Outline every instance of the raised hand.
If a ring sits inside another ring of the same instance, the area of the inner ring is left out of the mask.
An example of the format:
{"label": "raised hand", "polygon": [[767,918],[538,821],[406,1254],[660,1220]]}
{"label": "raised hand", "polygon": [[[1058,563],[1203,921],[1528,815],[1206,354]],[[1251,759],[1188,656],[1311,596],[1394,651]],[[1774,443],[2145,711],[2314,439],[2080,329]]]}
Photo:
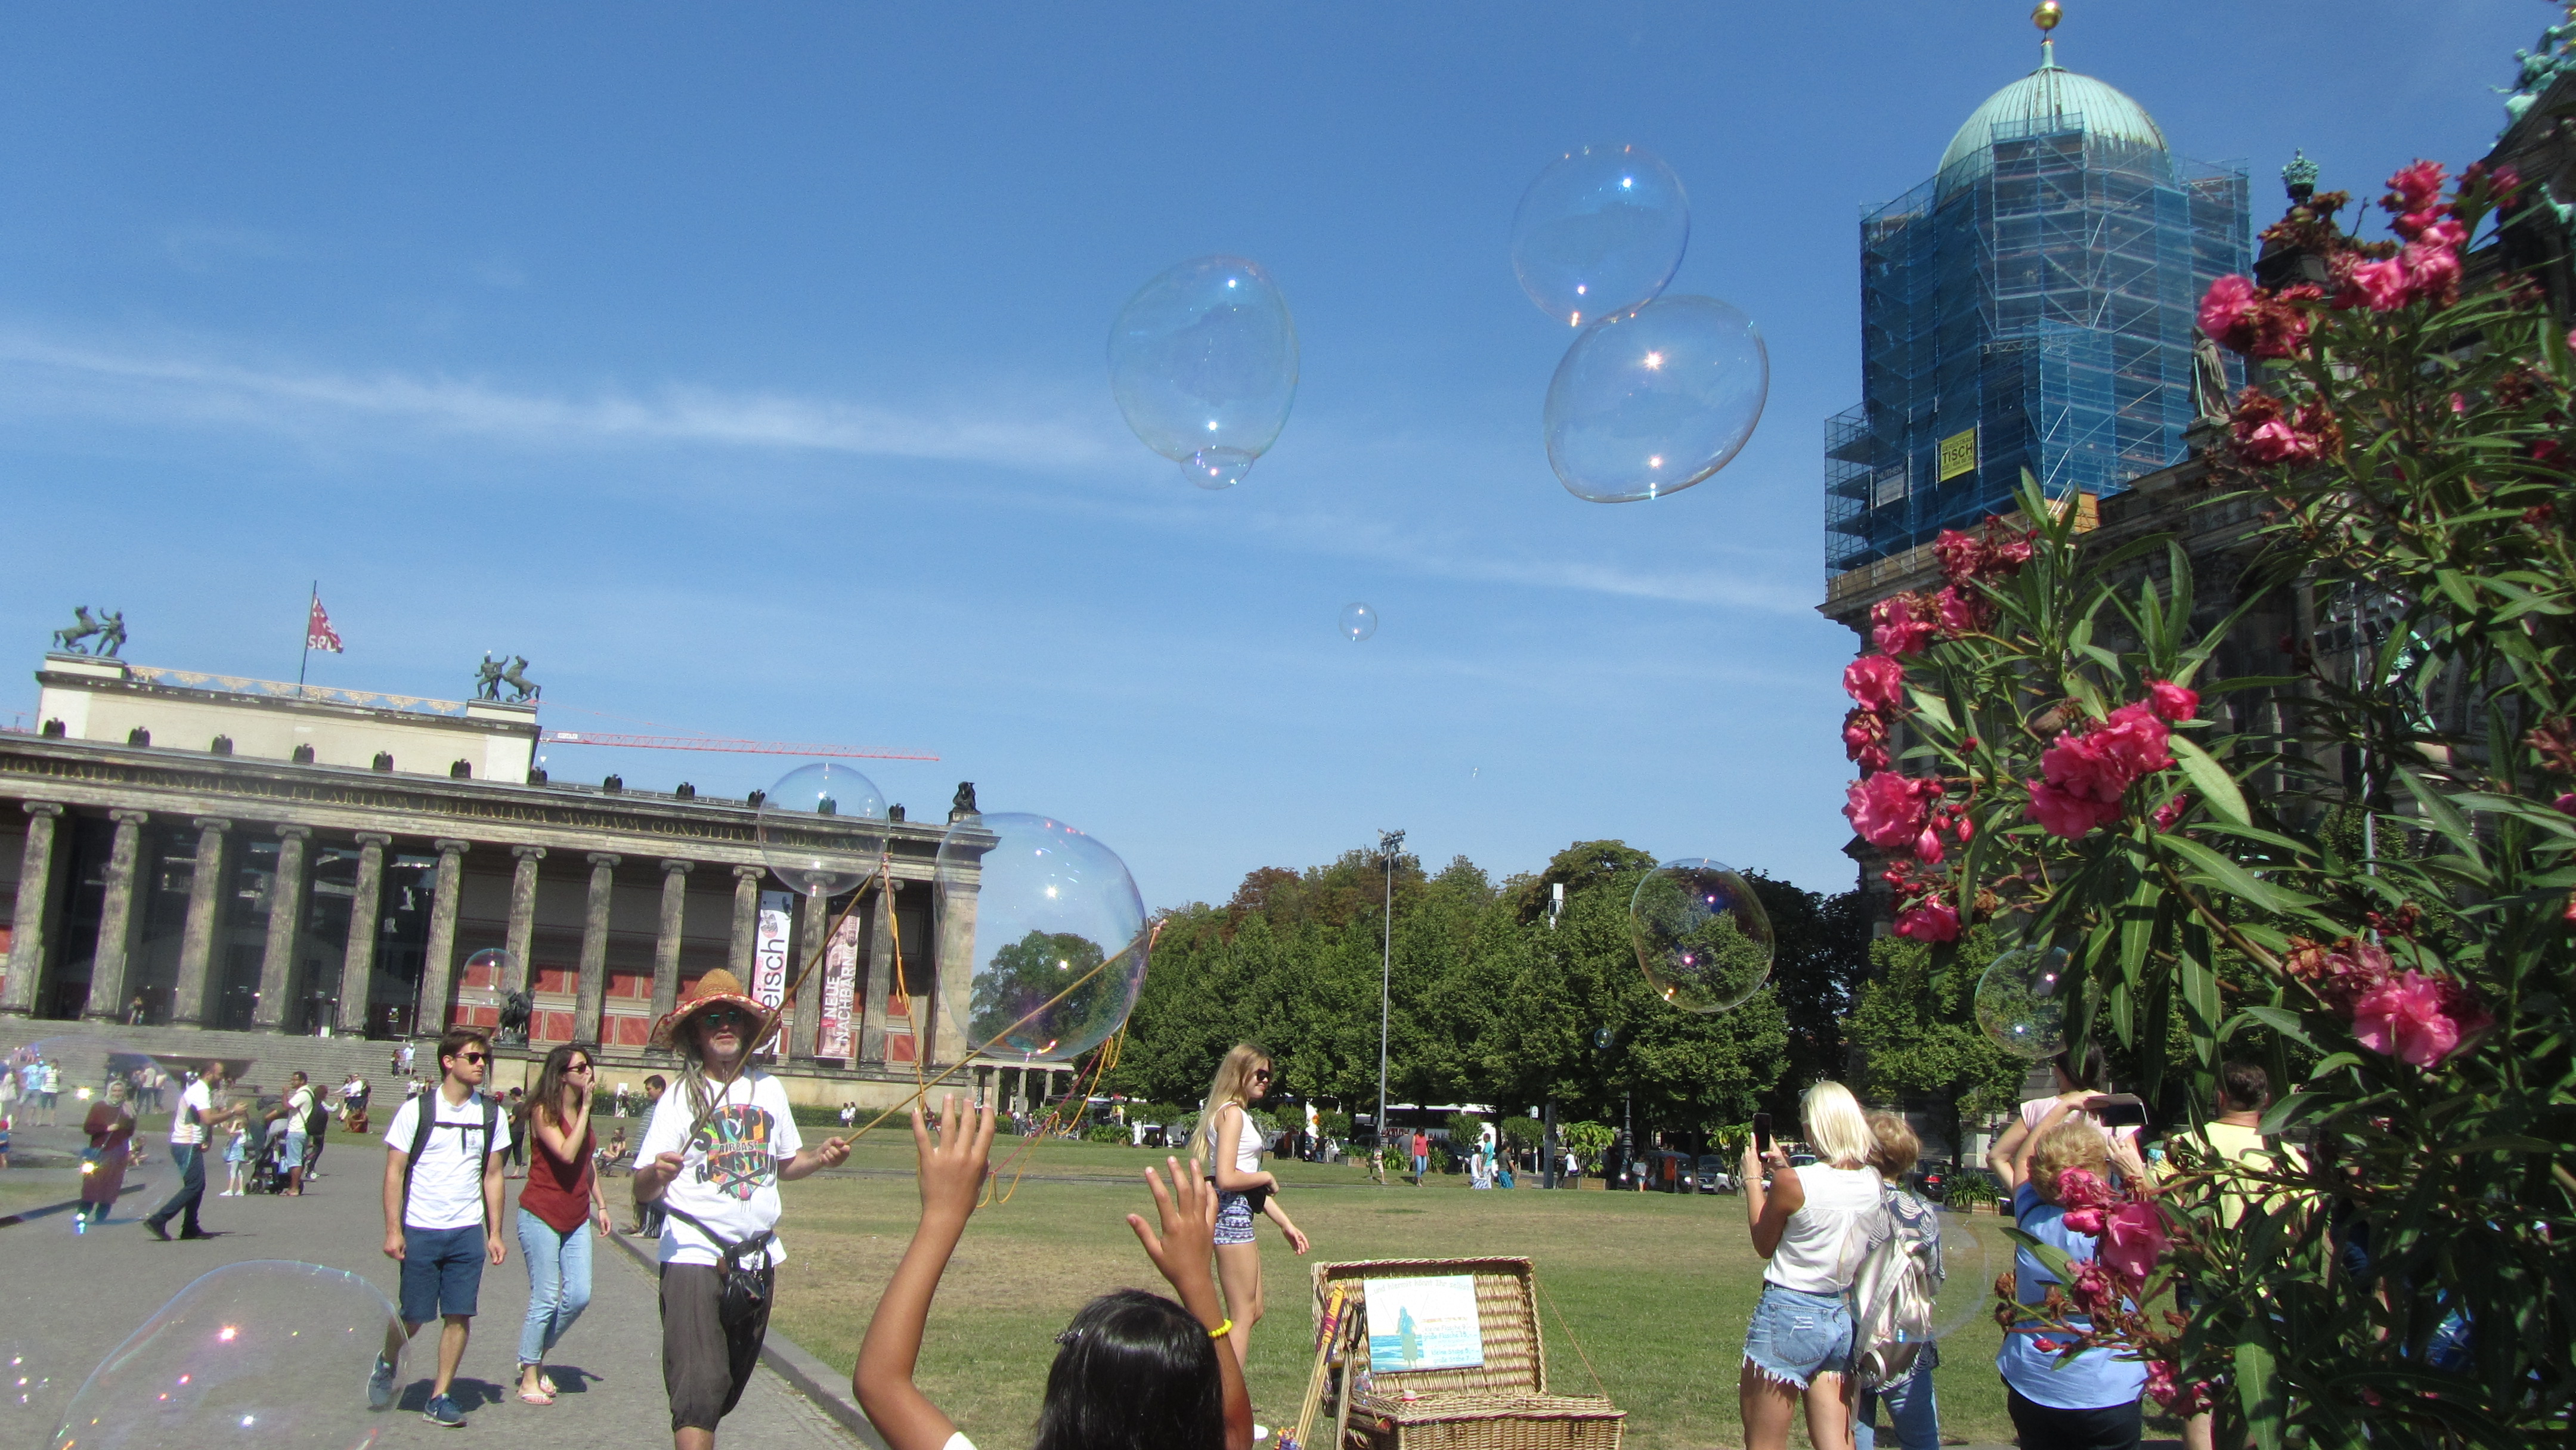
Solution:
{"label": "raised hand", "polygon": [[1217,1207],[1216,1190],[1185,1170],[1177,1156],[1166,1158],[1171,1181],[1169,1189],[1150,1165],[1144,1174],[1156,1204],[1160,1226],[1159,1234],[1140,1214],[1127,1214],[1127,1221],[1149,1257],[1188,1307],[1197,1312],[1202,1302],[1214,1303],[1211,1262]]}
{"label": "raised hand", "polygon": [[[989,1101],[966,1118],[954,1093],[942,1093],[939,1113],[940,1131],[935,1141],[917,1102],[910,1111],[911,1126],[917,1149],[919,1186],[925,1219],[934,1214],[951,1215],[961,1220],[973,1212],[987,1175],[990,1148],[995,1135],[994,1111]],[[841,1143],[841,1153],[846,1156],[847,1144]]]}

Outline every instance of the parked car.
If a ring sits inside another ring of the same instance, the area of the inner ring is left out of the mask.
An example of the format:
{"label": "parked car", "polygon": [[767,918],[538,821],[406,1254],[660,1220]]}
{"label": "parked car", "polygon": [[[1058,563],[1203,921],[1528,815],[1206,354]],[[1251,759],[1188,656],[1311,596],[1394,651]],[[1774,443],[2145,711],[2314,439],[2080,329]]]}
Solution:
{"label": "parked car", "polygon": [[1709,1193],[1732,1193],[1740,1190],[1740,1185],[1729,1168],[1728,1161],[1721,1155],[1701,1155],[1697,1163],[1698,1191]]}
{"label": "parked car", "polygon": [[1915,1189],[1925,1200],[1936,1203],[1943,1201],[1949,1185],[1954,1177],[1954,1172],[1946,1163],[1935,1161],[1926,1164],[1915,1176]]}
{"label": "parked car", "polygon": [[1695,1191],[1696,1163],[1690,1155],[1670,1150],[1652,1150],[1639,1154],[1633,1161],[1630,1171],[1632,1181],[1647,1189],[1669,1192]]}

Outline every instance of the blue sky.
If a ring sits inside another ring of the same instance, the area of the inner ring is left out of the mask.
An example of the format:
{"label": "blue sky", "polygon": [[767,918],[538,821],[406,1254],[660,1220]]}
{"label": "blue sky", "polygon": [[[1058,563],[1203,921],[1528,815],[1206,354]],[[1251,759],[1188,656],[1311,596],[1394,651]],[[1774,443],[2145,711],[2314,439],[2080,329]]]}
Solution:
{"label": "blue sky", "polygon": [[[1524,871],[1573,839],[1617,836],[1661,856],[1711,855],[1827,890],[1847,886],[1837,676],[1852,640],[1822,619],[1820,420],[1858,400],[1856,215],[1924,179],[1960,119],[2037,60],[2025,4],[1589,4],[25,6],[0,19],[0,468],[12,541],[0,612],[28,667],[75,602],[125,609],[138,662],[292,678],[306,585],[316,577],[350,652],[315,664],[320,683],[461,696],[484,649],[527,655],[555,728],[691,731],[925,749],[943,760],[870,764],[886,794],[928,817],[969,777],[987,808],[1052,812],[1118,848],[1151,904],[1224,898],[1252,867],[1313,864],[1397,826],[1424,856]],[[1540,399],[1567,338],[1518,293],[1504,247],[1517,197],[1552,154],[1587,141],[1635,141],[1666,157],[1694,198],[1693,244],[1672,290],[1724,296],[1755,317],[1771,349],[1770,408],[1744,453],[1716,479],[1653,504],[1584,504],[1555,482],[1539,444]],[[2068,3],[2059,59],[2138,97],[2187,156],[2251,162],[2263,217],[2293,145],[2358,193],[2416,155],[2471,160],[2502,119],[2490,92],[2553,12],[2541,3]],[[1241,488],[1204,493],[1134,441],[1111,405],[1102,356],[1109,322],[1134,287],[1180,259],[1221,250],[1261,260],[1297,316],[1304,376],[1287,432]],[[736,793],[769,782],[787,760],[554,748],[555,775]],[[1377,638],[1348,644],[1334,622],[1353,599],[1382,612]],[[0,718],[33,704],[23,675]]]}

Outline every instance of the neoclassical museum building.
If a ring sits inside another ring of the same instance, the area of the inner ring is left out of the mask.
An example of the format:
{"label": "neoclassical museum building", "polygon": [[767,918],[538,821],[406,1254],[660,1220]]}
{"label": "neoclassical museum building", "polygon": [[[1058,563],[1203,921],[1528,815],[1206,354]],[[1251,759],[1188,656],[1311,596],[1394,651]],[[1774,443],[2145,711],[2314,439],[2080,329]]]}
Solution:
{"label": "neoclassical museum building", "polygon": [[0,1045],[63,1032],[107,1032],[157,1053],[191,1053],[384,1065],[387,1039],[434,1036],[451,1022],[496,1026],[512,993],[528,994],[530,1049],[570,1040],[597,1044],[618,1081],[672,1060],[645,1048],[650,1027],[706,971],[725,966],[774,1002],[796,981],[777,1067],[804,1101],[891,1101],[923,1071],[960,1062],[974,916],[971,881],[953,883],[944,911],[931,880],[946,821],[870,823],[884,839],[893,891],[861,890],[857,907],[789,895],[762,865],[754,801],[550,781],[536,765],[537,705],[392,696],[147,667],[88,654],[46,655],[32,731],[0,731]]}

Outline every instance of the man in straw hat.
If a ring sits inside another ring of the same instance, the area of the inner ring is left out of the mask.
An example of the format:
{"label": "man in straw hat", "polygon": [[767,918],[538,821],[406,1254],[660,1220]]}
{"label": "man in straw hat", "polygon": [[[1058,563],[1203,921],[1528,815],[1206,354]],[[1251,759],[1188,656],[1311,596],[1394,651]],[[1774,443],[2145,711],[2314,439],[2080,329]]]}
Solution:
{"label": "man in straw hat", "polygon": [[734,1408],[757,1365],[773,1295],[774,1267],[786,1257],[774,1231],[782,1210],[777,1185],[844,1162],[850,1145],[838,1136],[804,1149],[783,1085],[748,1062],[752,1053],[778,1029],[778,1015],[743,992],[733,973],[719,969],[703,976],[690,998],[655,1026],[651,1044],[679,1054],[680,1082],[657,1102],[638,1150],[633,1190],[639,1209],[655,1204],[665,1211],[660,1243],[663,1368],[677,1450],[712,1450],[717,1422]]}

